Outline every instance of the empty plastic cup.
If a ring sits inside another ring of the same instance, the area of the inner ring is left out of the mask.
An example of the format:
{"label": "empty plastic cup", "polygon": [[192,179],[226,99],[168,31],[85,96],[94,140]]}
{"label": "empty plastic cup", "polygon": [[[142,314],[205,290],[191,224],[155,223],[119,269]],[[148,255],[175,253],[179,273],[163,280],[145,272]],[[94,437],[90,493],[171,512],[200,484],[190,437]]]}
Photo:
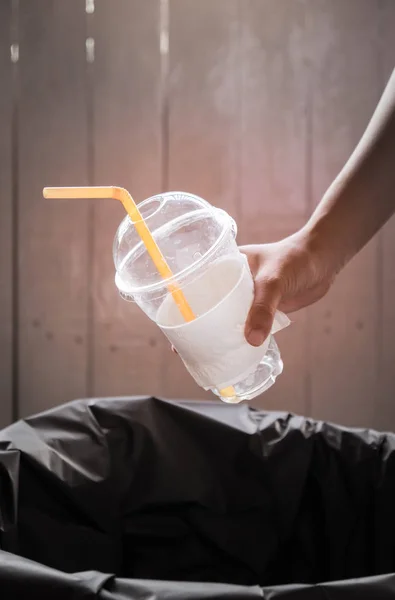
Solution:
{"label": "empty plastic cup", "polygon": [[[237,224],[226,212],[191,194],[179,192],[170,192],[149,198],[137,206],[173,274],[172,278],[165,280],[160,276],[128,215],[123,219],[115,236],[113,254],[116,271],[115,282],[123,298],[135,302],[160,328],[177,351],[191,375],[202,388],[210,390],[224,401],[233,402],[252,399],[271,387],[284,368],[273,334],[289,324],[289,320],[283,313],[277,312],[271,335],[259,349],[248,344],[244,335],[245,322],[253,299],[254,285],[246,257],[239,251],[236,242]],[[196,318],[186,322],[171,293],[174,288],[181,289]],[[223,395],[230,385],[234,390],[234,396]]]}

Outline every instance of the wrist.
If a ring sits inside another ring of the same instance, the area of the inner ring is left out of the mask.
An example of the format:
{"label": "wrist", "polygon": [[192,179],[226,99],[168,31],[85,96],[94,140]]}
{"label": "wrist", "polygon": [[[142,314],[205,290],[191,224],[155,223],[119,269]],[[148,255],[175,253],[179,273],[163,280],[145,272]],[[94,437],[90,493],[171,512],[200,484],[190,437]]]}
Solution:
{"label": "wrist", "polygon": [[308,257],[309,263],[317,279],[331,283],[347,262],[340,246],[337,242],[335,234],[328,231],[324,224],[321,222],[314,223],[308,222],[299,232],[300,239],[304,249]]}

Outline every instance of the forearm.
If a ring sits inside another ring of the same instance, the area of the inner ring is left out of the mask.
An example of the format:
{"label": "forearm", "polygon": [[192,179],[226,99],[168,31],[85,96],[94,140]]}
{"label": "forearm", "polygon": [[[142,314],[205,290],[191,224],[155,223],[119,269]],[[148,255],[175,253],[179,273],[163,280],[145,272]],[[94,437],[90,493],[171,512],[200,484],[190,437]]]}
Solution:
{"label": "forearm", "polygon": [[337,272],[363,247],[392,215],[395,211],[395,69],[367,128],[357,147],[340,173],[325,194],[304,229],[311,245],[320,255],[328,269]]}

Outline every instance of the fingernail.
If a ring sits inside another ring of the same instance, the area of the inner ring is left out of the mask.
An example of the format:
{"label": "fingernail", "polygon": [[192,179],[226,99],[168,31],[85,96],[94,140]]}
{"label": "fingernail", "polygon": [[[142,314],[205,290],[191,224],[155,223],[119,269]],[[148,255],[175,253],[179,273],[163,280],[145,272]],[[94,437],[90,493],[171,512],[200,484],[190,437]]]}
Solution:
{"label": "fingernail", "polygon": [[256,346],[257,347],[262,345],[265,339],[265,335],[263,331],[256,329],[251,329],[247,336],[247,340],[252,346]]}

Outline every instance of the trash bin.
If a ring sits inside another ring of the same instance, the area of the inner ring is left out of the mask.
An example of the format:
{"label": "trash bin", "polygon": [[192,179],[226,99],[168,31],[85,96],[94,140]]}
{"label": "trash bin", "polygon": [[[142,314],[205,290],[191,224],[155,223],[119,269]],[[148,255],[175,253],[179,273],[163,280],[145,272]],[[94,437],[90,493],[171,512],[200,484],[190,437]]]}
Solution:
{"label": "trash bin", "polygon": [[16,423],[0,433],[0,596],[1,600],[98,598],[105,600],[247,599],[294,600],[395,599],[395,435],[367,430],[349,429],[284,413],[257,412],[245,405],[232,406],[221,403],[172,402],[146,397],[79,400]]}

